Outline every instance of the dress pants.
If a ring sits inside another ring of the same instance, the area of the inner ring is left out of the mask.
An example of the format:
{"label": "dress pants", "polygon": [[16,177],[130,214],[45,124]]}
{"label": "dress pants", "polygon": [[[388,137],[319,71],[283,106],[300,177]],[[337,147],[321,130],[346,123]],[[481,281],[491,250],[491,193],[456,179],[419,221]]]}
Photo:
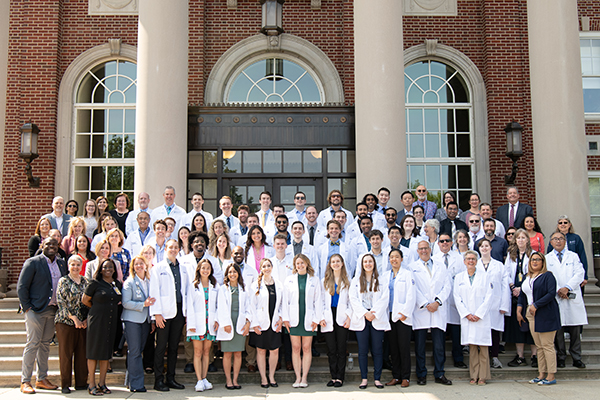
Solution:
{"label": "dress pants", "polygon": [[256,364],[256,360],[257,352],[256,347],[250,346],[249,343],[249,335],[246,337],[245,348],[247,354],[246,357],[246,365],[248,366],[250,365],[255,366]]}
{"label": "dress pants", "polygon": [[464,358],[462,350],[461,339],[461,328],[460,324],[457,325],[448,323],[446,328],[450,335],[452,343],[452,355],[454,363],[460,362],[464,362]]}
{"label": "dress pants", "polygon": [[374,365],[374,380],[380,380],[383,367],[383,347],[384,331],[381,331],[374,328],[371,322],[365,319],[365,328],[361,331],[356,331],[356,335],[358,344],[358,356],[361,375],[361,379],[367,379],[368,367],[368,353],[370,347]]}
{"label": "dress pants", "polygon": [[526,315],[527,319],[529,322],[530,330],[536,346],[538,350],[537,352],[538,362],[538,371],[541,373],[556,373],[557,369],[556,354],[554,346],[554,342],[556,331],[544,332],[535,332],[535,317],[530,313],[528,308]]}
{"label": "dress pants", "polygon": [[[434,367],[434,378],[440,378],[445,374],[444,366],[446,358],[445,355],[445,332],[437,328],[431,328],[431,333],[433,345]],[[427,373],[426,362],[426,345],[427,329],[419,329],[414,331],[415,337],[416,374],[418,378],[426,377]]]}
{"label": "dress pants", "polygon": [[338,325],[336,321],[337,307],[332,307],[333,319],[333,331],[329,332],[323,333],[328,349],[328,357],[331,379],[334,379],[344,381],[345,377],[346,353],[348,333],[348,329]]}
{"label": "dress pants", "polygon": [[57,323],[55,327],[56,329],[56,334],[59,344],[59,359],[61,379],[61,387],[66,388],[70,387],[72,382],[72,374],[74,369],[76,387],[86,386],[88,374],[86,352],[86,329],[79,329],[73,326],[62,323]]}
{"label": "dress pants", "polygon": [[490,356],[493,357],[498,357],[499,353],[500,335],[500,331],[499,331],[492,329],[491,331],[492,345],[490,348]]}
{"label": "dress pants", "polygon": [[47,378],[48,374],[48,367],[49,347],[55,332],[54,318],[57,310],[57,306],[47,306],[45,310],[36,313],[32,310],[27,311],[24,315],[26,328],[27,339],[23,353],[21,382],[30,382],[33,371],[34,364],[36,364],[37,370],[37,382]]}
{"label": "dress pants", "polygon": [[154,332],[148,334],[146,341],[146,344],[143,351],[143,360],[144,368],[153,368],[154,362],[155,347],[156,335],[156,330],[152,331]]}
{"label": "dress pants", "polygon": [[489,356],[490,357],[489,350],[488,346],[469,345],[469,362],[470,378],[475,381],[480,380],[488,381],[491,377],[490,366]]}
{"label": "dress pants", "polygon": [[390,351],[392,363],[392,377],[399,380],[410,380],[411,370],[411,366],[410,343],[412,331],[412,327],[403,323],[402,321],[392,322],[390,319],[391,329],[389,339]]}
{"label": "dress pants", "polygon": [[174,380],[177,358],[178,347],[182,331],[185,324],[185,317],[183,316],[181,303],[177,303],[177,313],[175,317],[171,319],[165,320],[165,327],[161,330],[157,325],[156,330],[156,344],[154,360],[154,372],[156,381],[163,381],[164,377],[163,373],[164,353],[167,349],[167,368],[166,381]]}
{"label": "dress pants", "polygon": [[144,369],[142,355],[150,329],[150,324],[146,322],[142,323],[137,323],[128,321],[124,321],[125,329],[125,334],[128,346],[127,357],[127,366],[129,385],[130,390],[138,390],[144,388]]}
{"label": "dress pants", "polygon": [[582,326],[564,326],[556,332],[555,344],[557,355],[557,359],[561,361],[565,361],[567,355],[566,348],[566,344],[564,335],[565,331],[569,332],[570,336],[570,342],[569,353],[574,361],[581,361],[581,330]]}

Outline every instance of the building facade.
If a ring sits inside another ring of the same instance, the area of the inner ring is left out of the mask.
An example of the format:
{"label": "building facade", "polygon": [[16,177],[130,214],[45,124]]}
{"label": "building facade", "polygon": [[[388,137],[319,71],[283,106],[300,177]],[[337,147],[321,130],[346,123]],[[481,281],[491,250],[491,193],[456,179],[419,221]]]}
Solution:
{"label": "building facade", "polygon": [[[3,264],[14,282],[27,255],[27,242],[40,216],[48,212],[54,195],[83,202],[104,194],[111,200],[118,192],[150,192],[152,208],[161,204],[164,185],[173,185],[177,191],[176,203],[185,208],[194,191],[204,193],[206,210],[216,214],[218,197],[231,194],[235,204],[257,205],[260,191],[271,190],[274,202],[291,208],[295,191],[305,191],[309,203],[323,209],[329,190],[341,189],[350,210],[364,195],[385,186],[392,190],[391,205],[399,205],[400,192],[424,183],[434,197],[447,189],[456,193],[463,210],[471,193],[477,193],[495,209],[506,202],[504,176],[510,174],[512,162],[506,155],[505,125],[514,120],[523,126],[522,150],[516,182],[523,202],[531,204],[547,237],[553,231],[558,215],[567,214],[591,251],[591,226],[600,226],[600,155],[596,140],[600,131],[600,3],[590,0],[292,0],[284,1],[232,0],[91,0],[25,1],[2,2],[0,13],[0,120],[4,129],[0,147],[2,153],[0,242]],[[40,128],[39,157],[33,163],[34,175],[41,177],[40,188],[29,188],[19,156],[21,125],[30,120]],[[269,7],[281,5],[281,29],[268,29]]]}

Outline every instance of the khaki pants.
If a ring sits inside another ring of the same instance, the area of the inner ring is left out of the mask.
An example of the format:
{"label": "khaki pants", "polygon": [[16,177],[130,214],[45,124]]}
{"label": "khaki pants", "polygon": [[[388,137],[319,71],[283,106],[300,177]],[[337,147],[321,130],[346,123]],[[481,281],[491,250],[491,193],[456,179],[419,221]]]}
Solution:
{"label": "khaki pants", "polygon": [[554,374],[557,370],[556,357],[554,342],[556,331],[546,332],[535,332],[535,317],[530,313],[528,307],[526,315],[529,325],[531,334],[538,349],[537,353],[538,361],[538,371],[545,374],[550,373]]}
{"label": "khaki pants", "polygon": [[491,379],[489,356],[489,347],[487,346],[469,345],[469,364],[470,376],[473,381],[482,380],[486,381]]}
{"label": "khaki pants", "polygon": [[255,366],[256,364],[256,358],[257,352],[256,348],[249,345],[249,336],[246,337],[246,342],[245,347],[247,355],[246,358],[246,365],[251,365]]}

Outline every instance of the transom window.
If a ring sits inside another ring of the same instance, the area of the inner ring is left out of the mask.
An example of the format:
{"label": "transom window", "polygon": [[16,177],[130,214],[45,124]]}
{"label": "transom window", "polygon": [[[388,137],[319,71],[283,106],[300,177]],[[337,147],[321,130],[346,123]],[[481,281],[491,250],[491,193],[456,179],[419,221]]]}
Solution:
{"label": "transom window", "polygon": [[270,58],[255,62],[240,72],[238,76],[234,79],[227,96],[227,102],[235,103],[323,103],[323,97],[317,81],[313,77],[305,68],[294,62],[278,58]]}
{"label": "transom window", "polygon": [[468,198],[474,189],[474,161],[472,137],[472,107],[469,90],[464,79],[459,72],[449,65],[436,61],[427,60],[415,63],[405,68],[405,87],[407,147],[407,167],[408,181],[411,189],[423,183],[428,189],[431,199],[440,203],[442,191],[451,191],[455,193],[462,208],[468,207]]}
{"label": "transom window", "polygon": [[74,197],[81,205],[87,198],[95,198],[101,195],[107,196],[111,204],[117,193],[128,192],[132,197],[134,185],[135,129],[137,80],[137,69],[134,63],[123,60],[114,60],[95,66],[86,73],[77,90],[74,118],[73,181]]}
{"label": "transom window", "polygon": [[580,40],[581,64],[582,66],[584,105],[584,110],[587,116],[593,116],[600,119],[600,35],[595,38],[586,38],[582,37]]}

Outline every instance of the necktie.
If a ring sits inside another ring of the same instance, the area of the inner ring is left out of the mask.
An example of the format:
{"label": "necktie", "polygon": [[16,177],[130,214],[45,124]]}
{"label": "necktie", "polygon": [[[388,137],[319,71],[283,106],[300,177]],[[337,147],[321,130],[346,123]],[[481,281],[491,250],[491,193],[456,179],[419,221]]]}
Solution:
{"label": "necktie", "polygon": [[264,229],[265,225],[265,222],[266,212],[262,214],[262,219],[261,224]]}
{"label": "necktie", "polygon": [[558,255],[559,262],[562,263],[563,254],[560,252],[559,251],[557,255]]}
{"label": "necktie", "polygon": [[229,217],[227,217],[227,225],[230,231],[231,228],[231,219],[230,221],[231,216]]}
{"label": "necktie", "polygon": [[509,218],[509,227],[514,227],[514,221],[515,217],[514,212],[514,205],[511,204],[511,208]]}
{"label": "necktie", "polygon": [[169,216],[172,209],[172,206],[167,206],[166,208],[167,212],[167,216],[168,214]]}
{"label": "necktie", "polygon": [[331,244],[332,246],[334,245],[336,246],[340,246],[340,240],[338,240],[334,242],[332,240]]}
{"label": "necktie", "polygon": [[446,253],[444,257],[444,262],[447,269],[449,266],[448,258],[448,254]]}
{"label": "necktie", "polygon": [[314,245],[314,226],[311,226],[309,229],[309,243],[310,245]]}
{"label": "necktie", "polygon": [[452,236],[453,238],[456,232],[456,229],[455,222],[453,221],[451,221],[452,229],[451,228],[452,234]]}

